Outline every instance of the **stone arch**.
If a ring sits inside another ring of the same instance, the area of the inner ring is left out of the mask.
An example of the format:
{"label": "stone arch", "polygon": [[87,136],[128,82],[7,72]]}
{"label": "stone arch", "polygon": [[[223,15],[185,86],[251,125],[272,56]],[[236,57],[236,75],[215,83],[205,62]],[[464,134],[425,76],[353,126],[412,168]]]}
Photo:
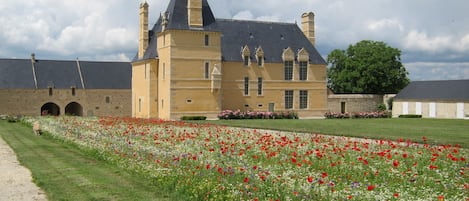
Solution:
{"label": "stone arch", "polygon": [[49,102],[45,104],[41,107],[41,115],[45,116],[46,115],[59,116],[60,114],[60,107],[56,104],[52,102]]}
{"label": "stone arch", "polygon": [[83,116],[83,108],[79,103],[75,102],[70,102],[65,108],[65,113],[66,115],[79,116]]}

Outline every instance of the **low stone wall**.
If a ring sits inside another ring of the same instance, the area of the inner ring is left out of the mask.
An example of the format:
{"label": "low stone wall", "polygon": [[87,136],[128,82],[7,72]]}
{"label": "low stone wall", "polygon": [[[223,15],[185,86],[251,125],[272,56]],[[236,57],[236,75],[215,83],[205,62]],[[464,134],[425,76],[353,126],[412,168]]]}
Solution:
{"label": "low stone wall", "polygon": [[330,112],[334,112],[339,113],[346,112],[350,113],[359,112],[369,112],[376,111],[378,104],[384,103],[383,95],[377,95],[355,94],[335,94],[331,95],[328,95],[328,108]]}

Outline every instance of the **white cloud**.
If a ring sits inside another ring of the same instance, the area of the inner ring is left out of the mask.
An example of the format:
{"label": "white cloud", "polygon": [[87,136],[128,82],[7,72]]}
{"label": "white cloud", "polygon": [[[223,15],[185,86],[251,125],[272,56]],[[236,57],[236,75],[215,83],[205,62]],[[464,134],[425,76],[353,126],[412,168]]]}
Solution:
{"label": "white cloud", "polygon": [[380,20],[374,20],[370,22],[369,21],[368,28],[371,31],[394,30],[396,30],[400,32],[404,31],[404,28],[400,21],[396,19],[384,19]]}
{"label": "white cloud", "polygon": [[415,62],[413,63],[404,63],[404,65],[408,71],[410,75],[409,74],[410,79],[415,81],[418,80],[452,80],[465,79],[469,79],[469,62],[456,63],[434,62]]}
{"label": "white cloud", "polygon": [[250,20],[254,19],[254,15],[249,11],[245,10],[246,11],[242,11],[238,13],[233,16],[233,19],[246,20]]}

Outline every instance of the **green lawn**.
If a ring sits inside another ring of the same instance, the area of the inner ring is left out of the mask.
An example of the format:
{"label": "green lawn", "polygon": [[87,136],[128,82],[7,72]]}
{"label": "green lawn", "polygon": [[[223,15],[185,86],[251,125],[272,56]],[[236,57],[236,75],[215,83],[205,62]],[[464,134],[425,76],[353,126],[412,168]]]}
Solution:
{"label": "green lawn", "polygon": [[465,148],[469,148],[469,120],[424,119],[325,119],[316,119],[314,120],[234,120],[212,121],[208,123],[215,124],[241,127],[258,128],[313,133],[332,135],[359,137],[382,139],[395,139],[397,140],[401,138],[405,140],[409,139],[415,141],[422,142],[422,138],[426,137],[431,144],[458,144]]}
{"label": "green lawn", "polygon": [[115,165],[109,164],[96,158],[92,152],[78,149],[77,146],[57,141],[47,135],[39,136],[33,135],[32,128],[21,123],[8,123],[5,121],[0,121],[0,135],[12,148],[16,152],[19,162],[32,171],[34,182],[45,191],[49,199],[53,201],[56,200],[169,200],[167,194],[160,191],[147,179],[141,176],[130,173],[119,168]]}

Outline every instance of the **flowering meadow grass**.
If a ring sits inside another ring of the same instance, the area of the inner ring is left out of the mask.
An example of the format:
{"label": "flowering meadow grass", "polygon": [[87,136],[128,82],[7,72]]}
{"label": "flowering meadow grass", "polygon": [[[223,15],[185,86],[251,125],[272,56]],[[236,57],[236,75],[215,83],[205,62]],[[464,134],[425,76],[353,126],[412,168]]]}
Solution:
{"label": "flowering meadow grass", "polygon": [[419,144],[404,140],[393,141],[324,136],[325,135],[235,128],[205,124],[195,124],[180,122],[123,118],[42,117],[28,121],[40,121],[42,128],[56,138],[78,144],[86,148],[96,149],[101,157],[122,167],[147,175],[155,184],[178,194],[178,200],[469,200],[469,151],[456,145],[434,146]]}

